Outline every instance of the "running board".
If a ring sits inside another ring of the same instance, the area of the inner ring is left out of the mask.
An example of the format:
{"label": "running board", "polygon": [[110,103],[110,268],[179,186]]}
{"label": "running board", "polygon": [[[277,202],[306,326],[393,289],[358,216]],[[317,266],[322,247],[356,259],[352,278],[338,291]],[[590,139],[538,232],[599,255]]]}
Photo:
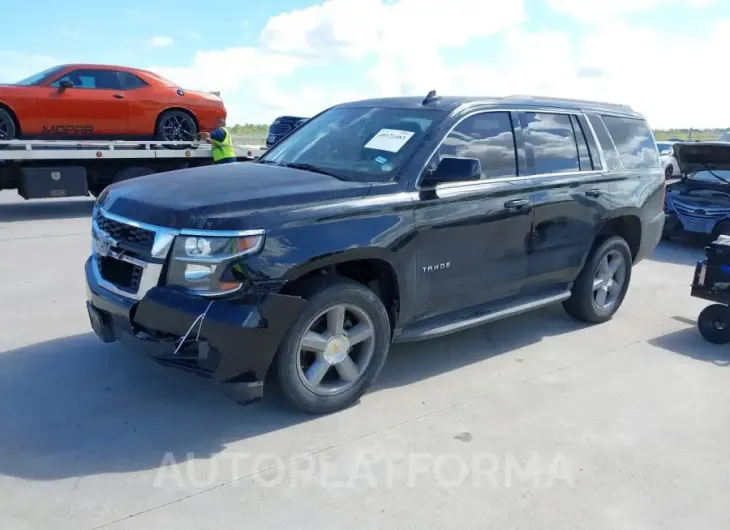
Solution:
{"label": "running board", "polygon": [[440,318],[428,319],[417,324],[411,328],[407,328],[396,338],[394,342],[414,342],[443,336],[523,313],[566,300],[571,296],[570,291],[564,291],[550,295],[528,299],[517,303],[483,312],[471,310],[468,316],[457,320]]}

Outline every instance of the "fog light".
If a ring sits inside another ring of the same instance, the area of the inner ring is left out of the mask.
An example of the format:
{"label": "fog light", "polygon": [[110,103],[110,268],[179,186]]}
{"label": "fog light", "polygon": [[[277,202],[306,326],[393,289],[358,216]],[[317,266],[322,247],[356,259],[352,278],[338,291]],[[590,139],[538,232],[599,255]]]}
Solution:
{"label": "fog light", "polygon": [[188,264],[186,264],[184,275],[186,281],[200,281],[205,280],[211,277],[215,271],[216,265]]}

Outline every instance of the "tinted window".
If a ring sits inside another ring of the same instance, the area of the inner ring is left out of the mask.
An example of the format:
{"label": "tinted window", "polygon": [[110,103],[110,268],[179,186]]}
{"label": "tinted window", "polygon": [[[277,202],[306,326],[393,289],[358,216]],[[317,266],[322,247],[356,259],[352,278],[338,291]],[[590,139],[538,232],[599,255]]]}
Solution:
{"label": "tinted window", "polygon": [[660,163],[658,153],[652,133],[643,120],[630,118],[607,116],[603,116],[602,118],[615,144],[625,168],[630,169],[643,169],[660,167]]}
{"label": "tinted window", "polygon": [[604,155],[609,170],[622,170],[621,161],[609,135],[601,119],[595,115],[589,115],[588,118],[595,132]]}
{"label": "tinted window", "polygon": [[130,90],[146,86],[146,83],[136,76],[130,73],[126,72],[118,72],[118,75],[123,88]]}
{"label": "tinted window", "polygon": [[490,112],[475,115],[465,119],[457,125],[445,139],[437,153],[439,157],[444,156],[476,158],[480,160],[482,172],[482,179],[494,178],[517,175],[516,162],[516,151],[511,118],[509,112]]}
{"label": "tinted window", "polygon": [[576,116],[570,116],[578,150],[580,170],[583,171],[590,171],[594,169],[589,149],[587,143],[586,137]]}
{"label": "tinted window", "polygon": [[569,115],[549,113],[527,113],[520,114],[524,133],[528,167],[533,165],[535,174],[546,174],[580,170],[577,143],[576,142],[571,120]]}
{"label": "tinted window", "polygon": [[57,87],[62,80],[67,80],[71,82],[74,88],[95,89],[110,89],[121,90],[122,87],[116,72],[111,70],[78,69],[72,71],[51,83],[50,86]]}

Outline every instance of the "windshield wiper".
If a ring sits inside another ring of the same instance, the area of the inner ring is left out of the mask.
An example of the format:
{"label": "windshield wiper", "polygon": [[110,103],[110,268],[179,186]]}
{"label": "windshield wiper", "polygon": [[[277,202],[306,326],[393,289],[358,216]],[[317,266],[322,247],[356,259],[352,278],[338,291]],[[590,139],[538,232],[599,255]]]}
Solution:
{"label": "windshield wiper", "polygon": [[727,184],[730,185],[730,181],[729,181],[715,173],[709,166],[708,164],[701,164],[705,169],[707,171],[713,176],[718,179]]}
{"label": "windshield wiper", "polygon": [[290,168],[303,170],[325,175],[341,180],[348,180],[340,175],[339,175],[323,169],[317,166],[311,164],[303,163],[286,163],[278,165]]}

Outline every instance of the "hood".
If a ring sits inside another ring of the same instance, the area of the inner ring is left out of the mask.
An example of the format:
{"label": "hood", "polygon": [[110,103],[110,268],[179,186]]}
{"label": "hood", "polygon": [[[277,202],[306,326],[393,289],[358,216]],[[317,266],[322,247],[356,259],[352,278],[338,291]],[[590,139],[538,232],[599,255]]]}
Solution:
{"label": "hood", "polygon": [[274,208],[284,208],[320,202],[362,197],[368,194],[372,184],[339,180],[329,176],[301,170],[249,162],[243,162],[165,172],[137,178],[111,185],[99,198],[99,205],[110,213],[145,223],[177,229],[243,230],[262,227],[250,225],[252,215]]}
{"label": "hood", "polygon": [[691,143],[677,143],[673,145],[673,152],[681,173],[687,175],[700,171],[713,170],[722,170],[726,171],[730,170],[730,143],[718,142],[693,142]]}

